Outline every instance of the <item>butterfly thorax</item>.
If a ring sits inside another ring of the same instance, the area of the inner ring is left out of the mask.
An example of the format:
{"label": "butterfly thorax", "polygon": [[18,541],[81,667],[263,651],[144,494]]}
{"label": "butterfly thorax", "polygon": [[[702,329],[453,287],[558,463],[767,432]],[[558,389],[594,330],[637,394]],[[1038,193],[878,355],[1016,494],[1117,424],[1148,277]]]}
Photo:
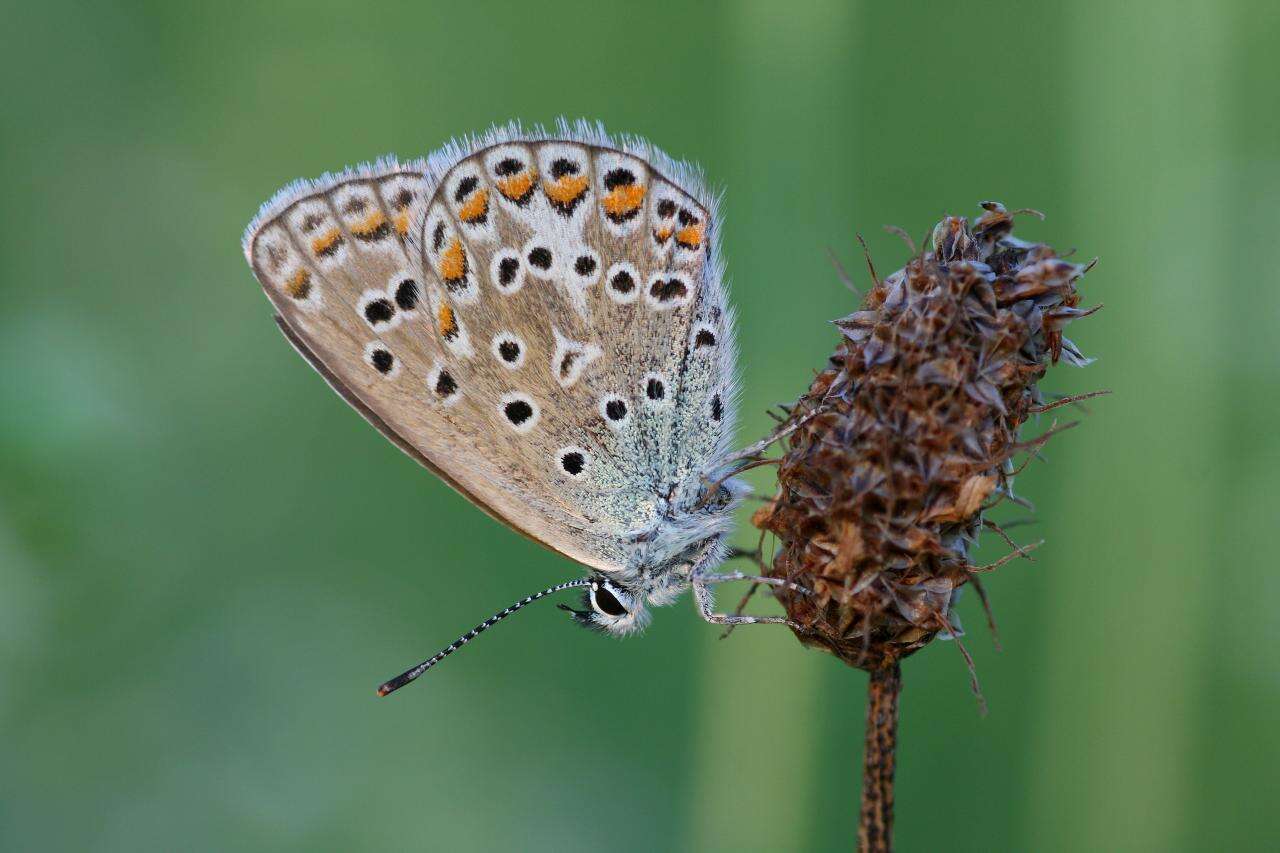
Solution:
{"label": "butterfly thorax", "polygon": [[704,478],[697,489],[689,489],[682,501],[667,503],[666,510],[650,530],[634,538],[631,557],[623,568],[609,576],[633,593],[635,597],[656,606],[668,605],[686,588],[695,573],[710,571],[723,561],[726,551],[725,539],[732,526],[732,513],[748,489],[743,482],[731,479],[709,486]]}

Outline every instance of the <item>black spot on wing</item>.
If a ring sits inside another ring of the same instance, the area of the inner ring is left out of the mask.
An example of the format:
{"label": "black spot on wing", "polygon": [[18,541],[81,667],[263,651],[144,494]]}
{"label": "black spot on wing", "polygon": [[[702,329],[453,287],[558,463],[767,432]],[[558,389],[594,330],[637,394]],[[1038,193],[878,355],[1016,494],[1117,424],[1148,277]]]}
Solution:
{"label": "black spot on wing", "polygon": [[561,464],[564,471],[572,476],[576,476],[582,472],[585,467],[585,458],[583,454],[577,451],[571,451],[563,454],[561,458]]}
{"label": "black spot on wing", "polygon": [[528,252],[528,262],[533,266],[544,271],[548,270],[552,266],[553,257],[551,251],[544,247],[537,247]]}
{"label": "black spot on wing", "polygon": [[478,185],[478,179],[473,176],[466,176],[458,184],[454,194],[455,202],[462,203],[470,193],[474,191]]}
{"label": "black spot on wing", "polygon": [[636,176],[631,170],[624,168],[615,168],[606,173],[604,180],[604,185],[607,190],[613,190],[620,186],[629,186],[634,184],[636,180]]}
{"label": "black spot on wing", "polygon": [[529,420],[533,414],[533,410],[529,403],[523,400],[514,400],[504,405],[504,415],[512,424],[518,426]]}
{"label": "black spot on wing", "polygon": [[573,367],[582,354],[577,351],[567,351],[562,358],[559,367],[559,371],[561,379],[567,379],[570,375]]}
{"label": "black spot on wing", "polygon": [[389,322],[394,316],[395,310],[390,301],[383,299],[375,299],[366,304],[364,311],[365,318],[371,324],[375,325]]}
{"label": "black spot on wing", "polygon": [[433,391],[441,398],[447,398],[456,393],[458,387],[455,379],[447,372],[441,371],[436,379]]}
{"label": "black spot on wing", "polygon": [[515,257],[503,257],[498,264],[498,281],[499,285],[505,288],[513,284],[519,269],[519,260]]}
{"label": "black spot on wing", "polygon": [[406,278],[397,285],[395,292],[395,303],[402,311],[411,311],[415,309],[420,299],[420,291],[415,280]]}
{"label": "black spot on wing", "polygon": [[610,287],[619,294],[629,294],[635,287],[635,281],[632,275],[626,270],[620,270],[614,275],[610,281]]}
{"label": "black spot on wing", "polygon": [[553,179],[558,180],[568,175],[574,175],[578,174],[580,170],[578,165],[567,159],[562,158],[558,158],[552,162],[550,171]]}
{"label": "black spot on wing", "polygon": [[684,298],[688,292],[687,285],[677,277],[667,279],[657,278],[650,285],[650,296],[662,303]]}

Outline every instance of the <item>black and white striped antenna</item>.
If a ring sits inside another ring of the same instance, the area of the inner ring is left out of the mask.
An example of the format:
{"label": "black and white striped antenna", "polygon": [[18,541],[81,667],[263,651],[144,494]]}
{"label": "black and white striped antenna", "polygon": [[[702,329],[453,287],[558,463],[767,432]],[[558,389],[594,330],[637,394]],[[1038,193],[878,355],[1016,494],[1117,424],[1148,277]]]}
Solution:
{"label": "black and white striped antenna", "polygon": [[451,654],[497,623],[531,603],[552,594],[569,589],[587,587],[594,581],[589,577],[559,584],[524,598],[492,616],[476,626],[449,645],[427,660],[381,685],[377,690],[378,696],[385,696],[413,681]]}

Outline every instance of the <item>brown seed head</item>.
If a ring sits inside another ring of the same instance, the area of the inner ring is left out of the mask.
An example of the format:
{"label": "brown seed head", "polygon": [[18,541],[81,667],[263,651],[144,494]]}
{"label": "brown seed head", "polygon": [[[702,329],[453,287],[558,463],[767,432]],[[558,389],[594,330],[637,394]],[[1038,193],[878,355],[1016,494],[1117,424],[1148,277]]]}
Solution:
{"label": "brown seed head", "polygon": [[987,202],[977,222],[948,216],[935,227],[929,249],[875,286],[859,310],[835,322],[843,337],[829,363],[792,410],[776,495],[752,521],[781,540],[770,573],[815,591],[813,596],[778,591],[800,640],[867,670],[889,667],[942,633],[959,631],[952,607],[960,587],[976,577],[968,553],[983,526],[983,511],[1011,494],[1014,455],[1028,446],[1019,444],[1018,429],[1043,404],[1035,383],[1061,358],[1079,366],[1088,362],[1061,331],[1070,320],[1083,314],[1075,284],[1088,268],[1059,258],[1052,248],[1012,238],[1013,216],[999,203]]}

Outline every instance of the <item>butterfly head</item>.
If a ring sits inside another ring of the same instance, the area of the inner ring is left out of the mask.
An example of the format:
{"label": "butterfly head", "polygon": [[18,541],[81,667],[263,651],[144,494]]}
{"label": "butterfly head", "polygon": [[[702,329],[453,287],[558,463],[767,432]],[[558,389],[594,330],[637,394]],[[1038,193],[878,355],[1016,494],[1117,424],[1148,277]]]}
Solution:
{"label": "butterfly head", "polygon": [[574,608],[561,604],[560,609],[567,611],[577,624],[590,629],[619,636],[624,636],[643,630],[650,618],[641,592],[628,587],[602,574],[596,574],[591,577],[583,595],[580,608]]}
{"label": "butterfly head", "polygon": [[570,613],[577,624],[603,633],[625,636],[644,630],[651,618],[646,605],[664,606],[673,602],[688,586],[692,576],[719,563],[725,554],[723,525],[702,522],[692,527],[669,524],[661,525],[636,552],[636,562],[619,572],[597,572],[588,577],[580,607],[574,608],[561,604],[560,608]]}

